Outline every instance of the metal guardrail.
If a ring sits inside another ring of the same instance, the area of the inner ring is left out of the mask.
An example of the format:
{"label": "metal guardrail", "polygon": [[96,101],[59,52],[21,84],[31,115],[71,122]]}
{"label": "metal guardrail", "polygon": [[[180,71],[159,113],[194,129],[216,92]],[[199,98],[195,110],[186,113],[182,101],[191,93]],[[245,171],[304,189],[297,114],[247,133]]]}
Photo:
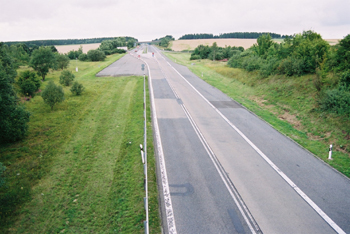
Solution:
{"label": "metal guardrail", "polygon": [[[146,84],[145,73],[144,76],[144,88],[143,86],[144,92],[144,101],[143,105],[144,111],[144,141],[143,146],[141,143],[140,146],[142,161],[144,168],[144,173],[145,177],[144,182],[145,195],[144,200],[144,205],[146,213],[146,219],[144,223],[145,234],[149,234],[149,218],[148,199],[148,183],[147,164],[147,124],[146,105]],[[144,64],[142,64],[142,71],[144,71]]]}

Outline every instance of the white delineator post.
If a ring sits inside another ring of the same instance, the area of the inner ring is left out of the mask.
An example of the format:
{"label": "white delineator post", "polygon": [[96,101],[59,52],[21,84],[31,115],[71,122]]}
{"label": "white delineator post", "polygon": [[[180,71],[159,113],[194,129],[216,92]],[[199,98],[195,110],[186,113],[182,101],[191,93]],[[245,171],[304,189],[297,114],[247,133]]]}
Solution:
{"label": "white delineator post", "polygon": [[329,153],[328,160],[332,160],[332,144],[331,144],[329,149]]}

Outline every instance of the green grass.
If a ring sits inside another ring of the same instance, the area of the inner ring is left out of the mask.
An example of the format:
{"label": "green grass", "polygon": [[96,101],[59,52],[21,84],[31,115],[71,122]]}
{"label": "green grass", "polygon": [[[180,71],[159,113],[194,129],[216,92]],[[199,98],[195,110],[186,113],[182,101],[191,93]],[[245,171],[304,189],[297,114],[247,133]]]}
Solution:
{"label": "green grass", "polygon": [[[72,96],[68,86],[64,88],[66,100],[55,106],[52,112],[39,95],[24,104],[32,114],[29,126],[29,135],[22,141],[14,144],[2,145],[0,160],[7,168],[6,172],[7,188],[0,191],[1,207],[0,233],[140,233],[144,232],[143,222],[145,215],[143,200],[145,195],[143,187],[143,167],[140,154],[139,144],[143,143],[143,79],[139,77],[94,77],[97,72],[123,55],[111,55],[103,62],[77,62],[79,72],[75,73],[77,82],[84,84],[85,92],[80,96]],[[151,120],[148,115],[149,188],[150,228],[151,233],[160,233],[155,167],[155,161],[152,142]],[[60,72],[54,71],[47,76],[47,80],[53,80],[58,83]],[[75,70],[76,62],[72,61],[69,70]]]}
{"label": "green grass", "polygon": [[[189,67],[190,70],[207,82],[225,93],[232,98],[237,101],[269,123],[275,128],[295,141],[348,177],[350,177],[350,145],[348,133],[350,129],[350,120],[346,117],[342,117],[332,114],[319,111],[317,104],[317,92],[313,85],[314,75],[309,75],[298,77],[271,76],[262,80],[256,73],[228,67],[225,63],[206,60],[194,61],[189,60],[190,54],[186,53],[166,53],[167,56],[178,63]],[[333,144],[333,161],[327,160],[329,144]],[[332,83],[332,77],[330,74],[328,78],[328,83]]]}

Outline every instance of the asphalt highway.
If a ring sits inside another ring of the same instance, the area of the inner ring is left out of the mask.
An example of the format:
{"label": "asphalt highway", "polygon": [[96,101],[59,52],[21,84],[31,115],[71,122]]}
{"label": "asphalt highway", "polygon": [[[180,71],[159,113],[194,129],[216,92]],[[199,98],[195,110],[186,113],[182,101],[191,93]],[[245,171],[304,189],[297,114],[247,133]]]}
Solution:
{"label": "asphalt highway", "polygon": [[[350,233],[350,180],[321,161],[218,90],[197,77],[185,67],[177,64],[167,58],[157,49],[150,46],[145,55],[142,48],[125,56],[124,60],[116,62],[105,75],[130,74],[138,74],[142,63],[147,64],[152,108],[153,125],[156,139],[158,179],[164,232],[169,233],[344,233]],[[133,69],[136,73],[123,71]]]}

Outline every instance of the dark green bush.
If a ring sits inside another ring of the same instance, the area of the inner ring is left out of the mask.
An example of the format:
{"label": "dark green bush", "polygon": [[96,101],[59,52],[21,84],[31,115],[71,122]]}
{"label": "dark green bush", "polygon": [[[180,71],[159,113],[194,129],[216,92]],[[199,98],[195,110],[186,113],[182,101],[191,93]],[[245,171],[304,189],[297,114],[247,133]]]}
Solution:
{"label": "dark green bush", "polygon": [[303,68],[304,64],[302,60],[300,59],[295,58],[291,57],[289,57],[287,58],[282,60],[279,65],[277,69],[280,74],[284,74],[288,76],[292,76],[294,75],[299,76],[303,74]]}
{"label": "dark green bush", "polygon": [[88,59],[88,58],[87,54],[82,53],[82,54],[79,55],[78,59],[81,61],[87,61]]}
{"label": "dark green bush", "polygon": [[59,83],[66,86],[70,86],[72,84],[75,77],[73,73],[71,71],[65,70],[61,72]]}
{"label": "dark green bush", "polygon": [[[24,106],[19,104],[17,95],[13,87],[14,79],[17,75],[15,67],[12,57],[7,53],[7,46],[0,42],[0,142],[11,142],[16,141],[23,138],[27,132],[28,128],[27,122],[29,121],[30,113],[25,110]],[[0,202],[0,209],[1,207],[1,200]]]}
{"label": "dark green bush", "polygon": [[92,50],[88,51],[87,55],[89,60],[94,61],[103,61],[106,57],[105,53],[103,51],[99,50]]}
{"label": "dark green bush", "polygon": [[17,82],[17,83],[20,88],[20,90],[23,95],[30,96],[34,97],[36,91],[38,91],[41,85],[41,82],[35,72],[31,71],[25,71],[20,74],[18,79]]}
{"label": "dark green bush", "polygon": [[55,104],[63,101],[64,99],[64,92],[62,87],[60,86],[56,86],[52,80],[51,80],[47,86],[46,86],[41,95],[45,103],[49,105],[51,108],[52,111],[53,109],[53,108]]}
{"label": "dark green bush", "polygon": [[341,75],[340,81],[340,85],[345,86],[347,88],[349,88],[350,86],[350,70],[346,71]]}
{"label": "dark green bush", "polygon": [[200,55],[191,55],[190,60],[197,60],[201,59]]}
{"label": "dark green bush", "polygon": [[323,97],[320,101],[319,103],[322,110],[326,110],[327,111],[336,113],[340,115],[350,115],[350,90],[344,86],[340,86],[339,88],[326,91]]}
{"label": "dark green bush", "polygon": [[269,76],[270,75],[275,74],[276,71],[279,64],[279,60],[277,58],[273,57],[273,58],[268,59],[263,62],[262,63],[260,69],[260,74],[262,78],[265,78]]}
{"label": "dark green bush", "polygon": [[5,173],[6,167],[4,166],[3,165],[0,161],[0,189],[3,185],[4,187],[5,181],[5,180],[3,176],[4,171]]}
{"label": "dark green bush", "polygon": [[82,84],[78,83],[79,82],[74,82],[73,85],[70,90],[72,93],[72,94],[77,95],[81,95],[81,94],[84,90],[85,89]]}
{"label": "dark green bush", "polygon": [[262,65],[262,59],[260,57],[253,55],[255,56],[250,56],[244,57],[241,65],[245,70],[250,71],[259,70]]}

